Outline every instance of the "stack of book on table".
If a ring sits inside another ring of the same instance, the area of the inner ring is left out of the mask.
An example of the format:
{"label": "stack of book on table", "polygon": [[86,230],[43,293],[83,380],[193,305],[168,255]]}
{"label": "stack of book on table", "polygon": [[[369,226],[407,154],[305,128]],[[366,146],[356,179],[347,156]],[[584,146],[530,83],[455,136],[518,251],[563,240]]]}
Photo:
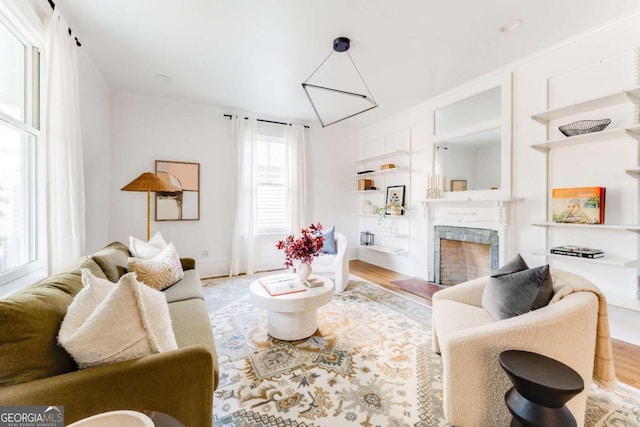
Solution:
{"label": "stack of book on table", "polygon": [[554,254],[586,258],[597,258],[604,257],[604,252],[599,249],[595,249],[584,247],[573,246],[569,245],[559,246],[551,248],[550,252]]}
{"label": "stack of book on table", "polygon": [[296,275],[292,275],[290,276],[281,276],[267,277],[263,278],[258,281],[271,296],[276,296],[299,292],[303,292],[307,290],[307,285],[306,287]]}

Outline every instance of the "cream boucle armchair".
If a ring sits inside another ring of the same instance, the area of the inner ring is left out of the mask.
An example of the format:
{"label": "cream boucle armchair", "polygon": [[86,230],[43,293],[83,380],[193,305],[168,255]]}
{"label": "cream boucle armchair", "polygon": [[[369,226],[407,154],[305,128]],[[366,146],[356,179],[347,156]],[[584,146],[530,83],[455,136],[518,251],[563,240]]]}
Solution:
{"label": "cream boucle armchair", "polygon": [[334,283],[335,282],[334,292],[337,293],[344,291],[348,284],[349,280],[348,242],[346,236],[335,231],[334,238],[336,246],[336,254],[325,254],[314,259],[312,266],[314,272],[322,273],[323,272],[331,272],[335,273]]}
{"label": "cream boucle armchair", "polygon": [[[508,426],[511,418],[504,401],[504,395],[512,385],[499,364],[499,355],[502,351],[514,349],[534,352],[556,359],[577,371],[584,380],[585,390],[567,403],[579,426],[584,425],[586,402],[592,380],[598,316],[598,297],[592,292],[574,292],[537,310],[518,316],[498,321],[482,308],[481,299],[488,277],[483,277],[450,287],[433,294],[433,350],[441,354],[443,363],[443,385],[444,415],[452,426],[475,427]],[[555,294],[564,286],[580,284],[593,285],[580,276],[560,270],[550,270]]]}

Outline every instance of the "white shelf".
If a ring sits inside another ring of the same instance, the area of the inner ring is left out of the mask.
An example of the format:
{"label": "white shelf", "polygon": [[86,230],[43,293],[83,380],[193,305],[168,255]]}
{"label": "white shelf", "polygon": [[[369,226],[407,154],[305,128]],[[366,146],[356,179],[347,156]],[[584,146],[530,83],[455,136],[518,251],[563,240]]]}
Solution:
{"label": "white shelf", "polygon": [[[407,215],[387,215],[386,214],[385,219],[407,219],[410,217]],[[357,213],[352,214],[356,216],[373,217],[379,217],[379,215],[377,214]]]}
{"label": "white shelf", "polygon": [[581,229],[598,230],[625,230],[635,232],[640,232],[640,225],[624,224],[579,224],[567,223],[545,222],[537,222],[532,224],[533,226],[548,227],[573,228]]}
{"label": "white shelf", "polygon": [[625,172],[630,175],[636,178],[640,175],[640,167],[636,167],[638,168],[628,169]]}
{"label": "white shelf", "polygon": [[410,236],[407,234],[390,233],[386,232],[377,232],[372,234],[382,236],[388,237],[401,238],[405,238]]}
{"label": "white shelf", "polygon": [[409,156],[411,153],[405,150],[394,150],[387,152],[383,153],[354,161],[354,163],[359,164],[367,163],[375,161],[394,157],[403,156]]}
{"label": "white shelf", "polygon": [[626,90],[621,92],[597,98],[586,100],[582,102],[554,109],[551,109],[531,116],[532,119],[544,123],[555,119],[587,112],[620,104],[631,101],[636,100],[640,97],[640,88],[637,87],[630,90]]}
{"label": "white shelf", "polygon": [[534,149],[544,152],[552,148],[582,144],[606,140],[616,138],[627,135],[636,138],[640,135],[640,125],[626,128],[617,128],[570,137],[565,137],[547,141],[543,143],[530,145]]}
{"label": "white shelf", "polygon": [[398,255],[407,254],[408,252],[407,250],[396,248],[387,247],[376,245],[370,245],[368,246],[364,245],[360,247],[363,247],[372,250],[385,253]]}
{"label": "white shelf", "polygon": [[631,268],[637,266],[637,261],[632,259],[628,259],[610,256],[605,256],[601,258],[592,259],[590,258],[575,257],[557,254],[552,254],[549,250],[543,249],[531,251],[533,255],[538,255],[555,258],[562,258],[560,259],[582,262],[607,265],[626,268]]}
{"label": "white shelf", "polygon": [[409,172],[409,168],[395,167],[397,168],[393,168],[384,170],[380,170],[366,173],[358,174],[354,175],[353,178],[358,178],[377,175],[381,175],[397,173],[404,172]]}
{"label": "white shelf", "polygon": [[375,189],[377,190],[355,190],[352,192],[357,193],[378,193],[384,191],[380,189]]}

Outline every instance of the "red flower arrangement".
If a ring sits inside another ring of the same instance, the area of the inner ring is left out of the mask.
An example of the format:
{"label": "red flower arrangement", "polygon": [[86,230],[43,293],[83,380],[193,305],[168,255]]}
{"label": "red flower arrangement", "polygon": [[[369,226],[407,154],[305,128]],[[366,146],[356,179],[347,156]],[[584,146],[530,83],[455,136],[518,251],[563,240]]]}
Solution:
{"label": "red flower arrangement", "polygon": [[284,249],[285,255],[285,267],[293,267],[293,260],[311,263],[314,257],[319,256],[324,242],[324,238],[320,232],[323,226],[319,223],[316,225],[312,224],[307,228],[301,229],[301,235],[296,239],[293,234],[288,236],[284,239],[277,242],[276,247],[280,250]]}

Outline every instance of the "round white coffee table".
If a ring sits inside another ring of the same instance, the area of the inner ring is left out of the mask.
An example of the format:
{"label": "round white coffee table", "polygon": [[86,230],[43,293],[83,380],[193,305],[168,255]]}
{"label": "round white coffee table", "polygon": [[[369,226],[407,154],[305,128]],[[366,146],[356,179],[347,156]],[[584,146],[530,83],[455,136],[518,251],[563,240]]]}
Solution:
{"label": "round white coffee table", "polygon": [[[334,285],[330,279],[317,275],[312,275],[311,278],[321,279],[324,285],[308,289],[305,291],[275,296],[271,296],[257,280],[250,285],[250,301],[257,307],[267,310],[267,332],[274,338],[286,341],[291,341],[304,339],[314,334],[318,328],[317,315],[317,309],[327,304],[332,300]],[[270,278],[295,276],[290,274],[267,276]]]}

